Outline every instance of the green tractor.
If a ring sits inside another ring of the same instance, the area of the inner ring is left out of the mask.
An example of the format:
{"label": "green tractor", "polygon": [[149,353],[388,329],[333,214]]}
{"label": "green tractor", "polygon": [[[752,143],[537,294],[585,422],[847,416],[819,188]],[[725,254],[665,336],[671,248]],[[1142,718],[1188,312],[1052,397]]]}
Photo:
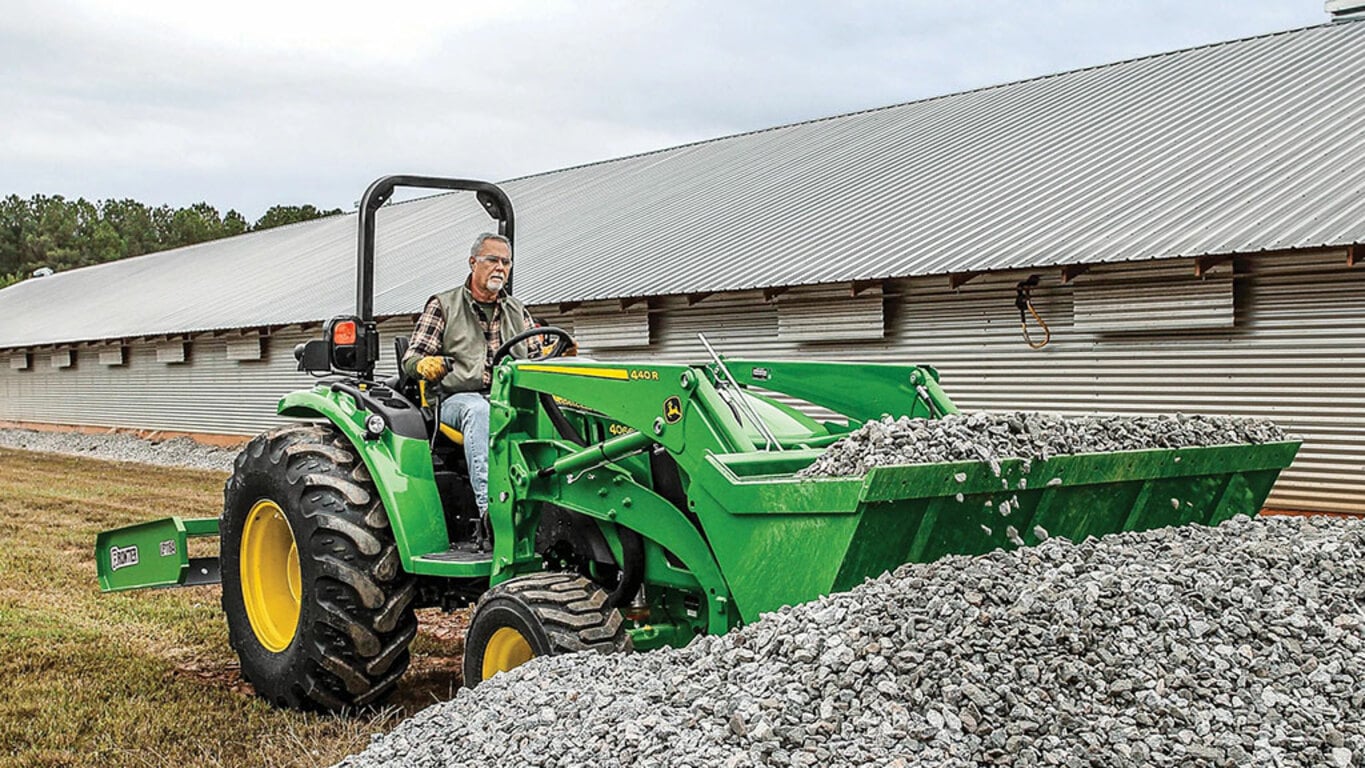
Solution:
{"label": "green tractor", "polygon": [[[321,376],[313,388],[284,395],[277,412],[298,422],[255,437],[238,456],[219,519],[170,518],[102,533],[95,544],[100,584],[105,591],[222,582],[223,608],[243,674],[265,698],[279,706],[337,711],[374,704],[397,686],[409,660],[418,607],[474,607],[465,641],[463,679],[469,687],[538,656],[584,651],[617,652],[685,645],[698,635],[723,633],[766,612],[850,588],[897,565],[1035,543],[1038,528],[1069,539],[1255,514],[1299,445],[1293,442],[1051,457],[1048,461],[965,462],[876,468],[860,477],[797,478],[824,449],[868,420],[884,415],[935,418],[957,411],[930,366],[726,359],[718,355],[693,365],[591,360],[557,355],[572,339],[558,327],[528,330],[557,341],[544,359],[514,359],[515,336],[497,354],[490,398],[490,548],[479,547],[478,519],[457,434],[441,426],[417,382],[373,376],[381,344],[372,314],[375,214],[398,186],[473,192],[505,237],[513,238],[512,204],[495,184],[393,175],[371,184],[360,205],[357,313],[328,321],[323,337],[295,350],[302,369]],[[770,394],[780,393],[842,415],[842,420],[818,421]],[[219,558],[190,558],[189,537],[219,535]],[[1015,538],[1000,529],[994,507],[1013,498]]]}

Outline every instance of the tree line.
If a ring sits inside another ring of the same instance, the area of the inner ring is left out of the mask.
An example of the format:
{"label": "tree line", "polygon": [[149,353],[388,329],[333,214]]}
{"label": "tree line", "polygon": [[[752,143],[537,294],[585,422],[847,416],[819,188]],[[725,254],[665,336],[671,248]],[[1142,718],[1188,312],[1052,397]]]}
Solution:
{"label": "tree line", "polygon": [[321,210],[312,205],[274,205],[253,223],[238,212],[231,209],[220,215],[216,208],[203,201],[180,209],[164,205],[152,207],[131,199],[92,201],[81,198],[70,200],[58,195],[35,195],[26,199],[12,194],[0,200],[0,289],[26,278],[39,268],[63,271],[342,213],[341,209]]}

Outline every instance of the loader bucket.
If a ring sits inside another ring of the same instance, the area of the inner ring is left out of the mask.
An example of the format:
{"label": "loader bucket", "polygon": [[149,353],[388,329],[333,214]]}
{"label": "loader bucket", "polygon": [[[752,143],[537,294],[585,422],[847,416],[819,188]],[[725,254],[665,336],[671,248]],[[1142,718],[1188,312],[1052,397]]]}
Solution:
{"label": "loader bucket", "polygon": [[1057,456],[1045,461],[1000,461],[998,476],[986,461],[878,467],[859,477],[797,478],[792,474],[813,461],[819,450],[713,455],[708,463],[719,475],[722,503],[730,512],[721,529],[707,533],[744,621],[753,621],[763,612],[847,589],[904,563],[933,561],[948,555],[971,555],[1035,544],[1051,536],[1078,542],[1088,537],[1192,523],[1215,525],[1237,515],[1257,515],[1281,470],[1293,460],[1299,442],[1257,444]]}
{"label": "loader bucket", "polygon": [[194,558],[189,556],[188,540],[193,537],[218,535],[218,518],[186,519],[170,517],[100,533],[96,540],[96,562],[100,588],[104,592],[153,587],[189,586],[217,583],[221,580],[217,557]]}

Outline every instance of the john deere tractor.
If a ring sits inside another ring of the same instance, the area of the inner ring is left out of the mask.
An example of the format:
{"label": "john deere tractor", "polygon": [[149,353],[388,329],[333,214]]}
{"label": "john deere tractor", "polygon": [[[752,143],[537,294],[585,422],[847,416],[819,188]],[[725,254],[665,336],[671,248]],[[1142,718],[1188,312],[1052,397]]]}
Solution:
{"label": "john deere tractor", "polygon": [[[373,375],[382,344],[372,315],[375,213],[399,186],[473,192],[508,240],[514,238],[513,205],[497,186],[484,182],[392,175],[370,185],[359,209],[357,312],[328,321],[322,337],[297,349],[300,368],[321,376],[313,388],[284,395],[277,412],[295,423],[256,436],[238,456],[218,519],[168,518],[101,534],[96,545],[100,585],[107,591],[222,582],[222,605],[243,672],[260,694],[280,706],[337,711],[375,703],[399,684],[417,628],[416,607],[474,607],[465,642],[463,680],[470,686],[538,656],[584,651],[617,652],[683,645],[702,633],[721,633],[774,609],[851,587],[897,565],[1017,546],[991,517],[999,503],[1017,497],[1013,528],[1073,538],[1254,514],[1299,446],[1294,442],[1052,457],[1046,461],[967,462],[874,468],[860,477],[797,478],[825,448],[868,420],[889,415],[934,418],[957,411],[931,366],[727,359],[715,354],[694,364],[605,361],[556,355],[573,341],[564,330],[546,326],[506,340],[492,370],[489,477],[491,548],[481,548],[459,435],[437,423],[433,393],[402,377],[380,381]],[[820,422],[771,395],[775,391],[843,416]],[[189,537],[219,535],[218,558],[190,558]],[[530,333],[554,342],[545,358],[519,358]]]}

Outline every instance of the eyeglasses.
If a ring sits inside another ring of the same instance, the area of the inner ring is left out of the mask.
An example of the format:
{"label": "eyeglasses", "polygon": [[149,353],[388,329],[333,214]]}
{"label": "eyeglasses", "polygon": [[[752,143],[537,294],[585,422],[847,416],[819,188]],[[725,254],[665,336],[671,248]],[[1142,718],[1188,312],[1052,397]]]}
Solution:
{"label": "eyeglasses", "polygon": [[476,257],[477,261],[490,265],[499,264],[506,268],[510,268],[512,264],[512,260],[510,257],[488,256],[481,256]]}

